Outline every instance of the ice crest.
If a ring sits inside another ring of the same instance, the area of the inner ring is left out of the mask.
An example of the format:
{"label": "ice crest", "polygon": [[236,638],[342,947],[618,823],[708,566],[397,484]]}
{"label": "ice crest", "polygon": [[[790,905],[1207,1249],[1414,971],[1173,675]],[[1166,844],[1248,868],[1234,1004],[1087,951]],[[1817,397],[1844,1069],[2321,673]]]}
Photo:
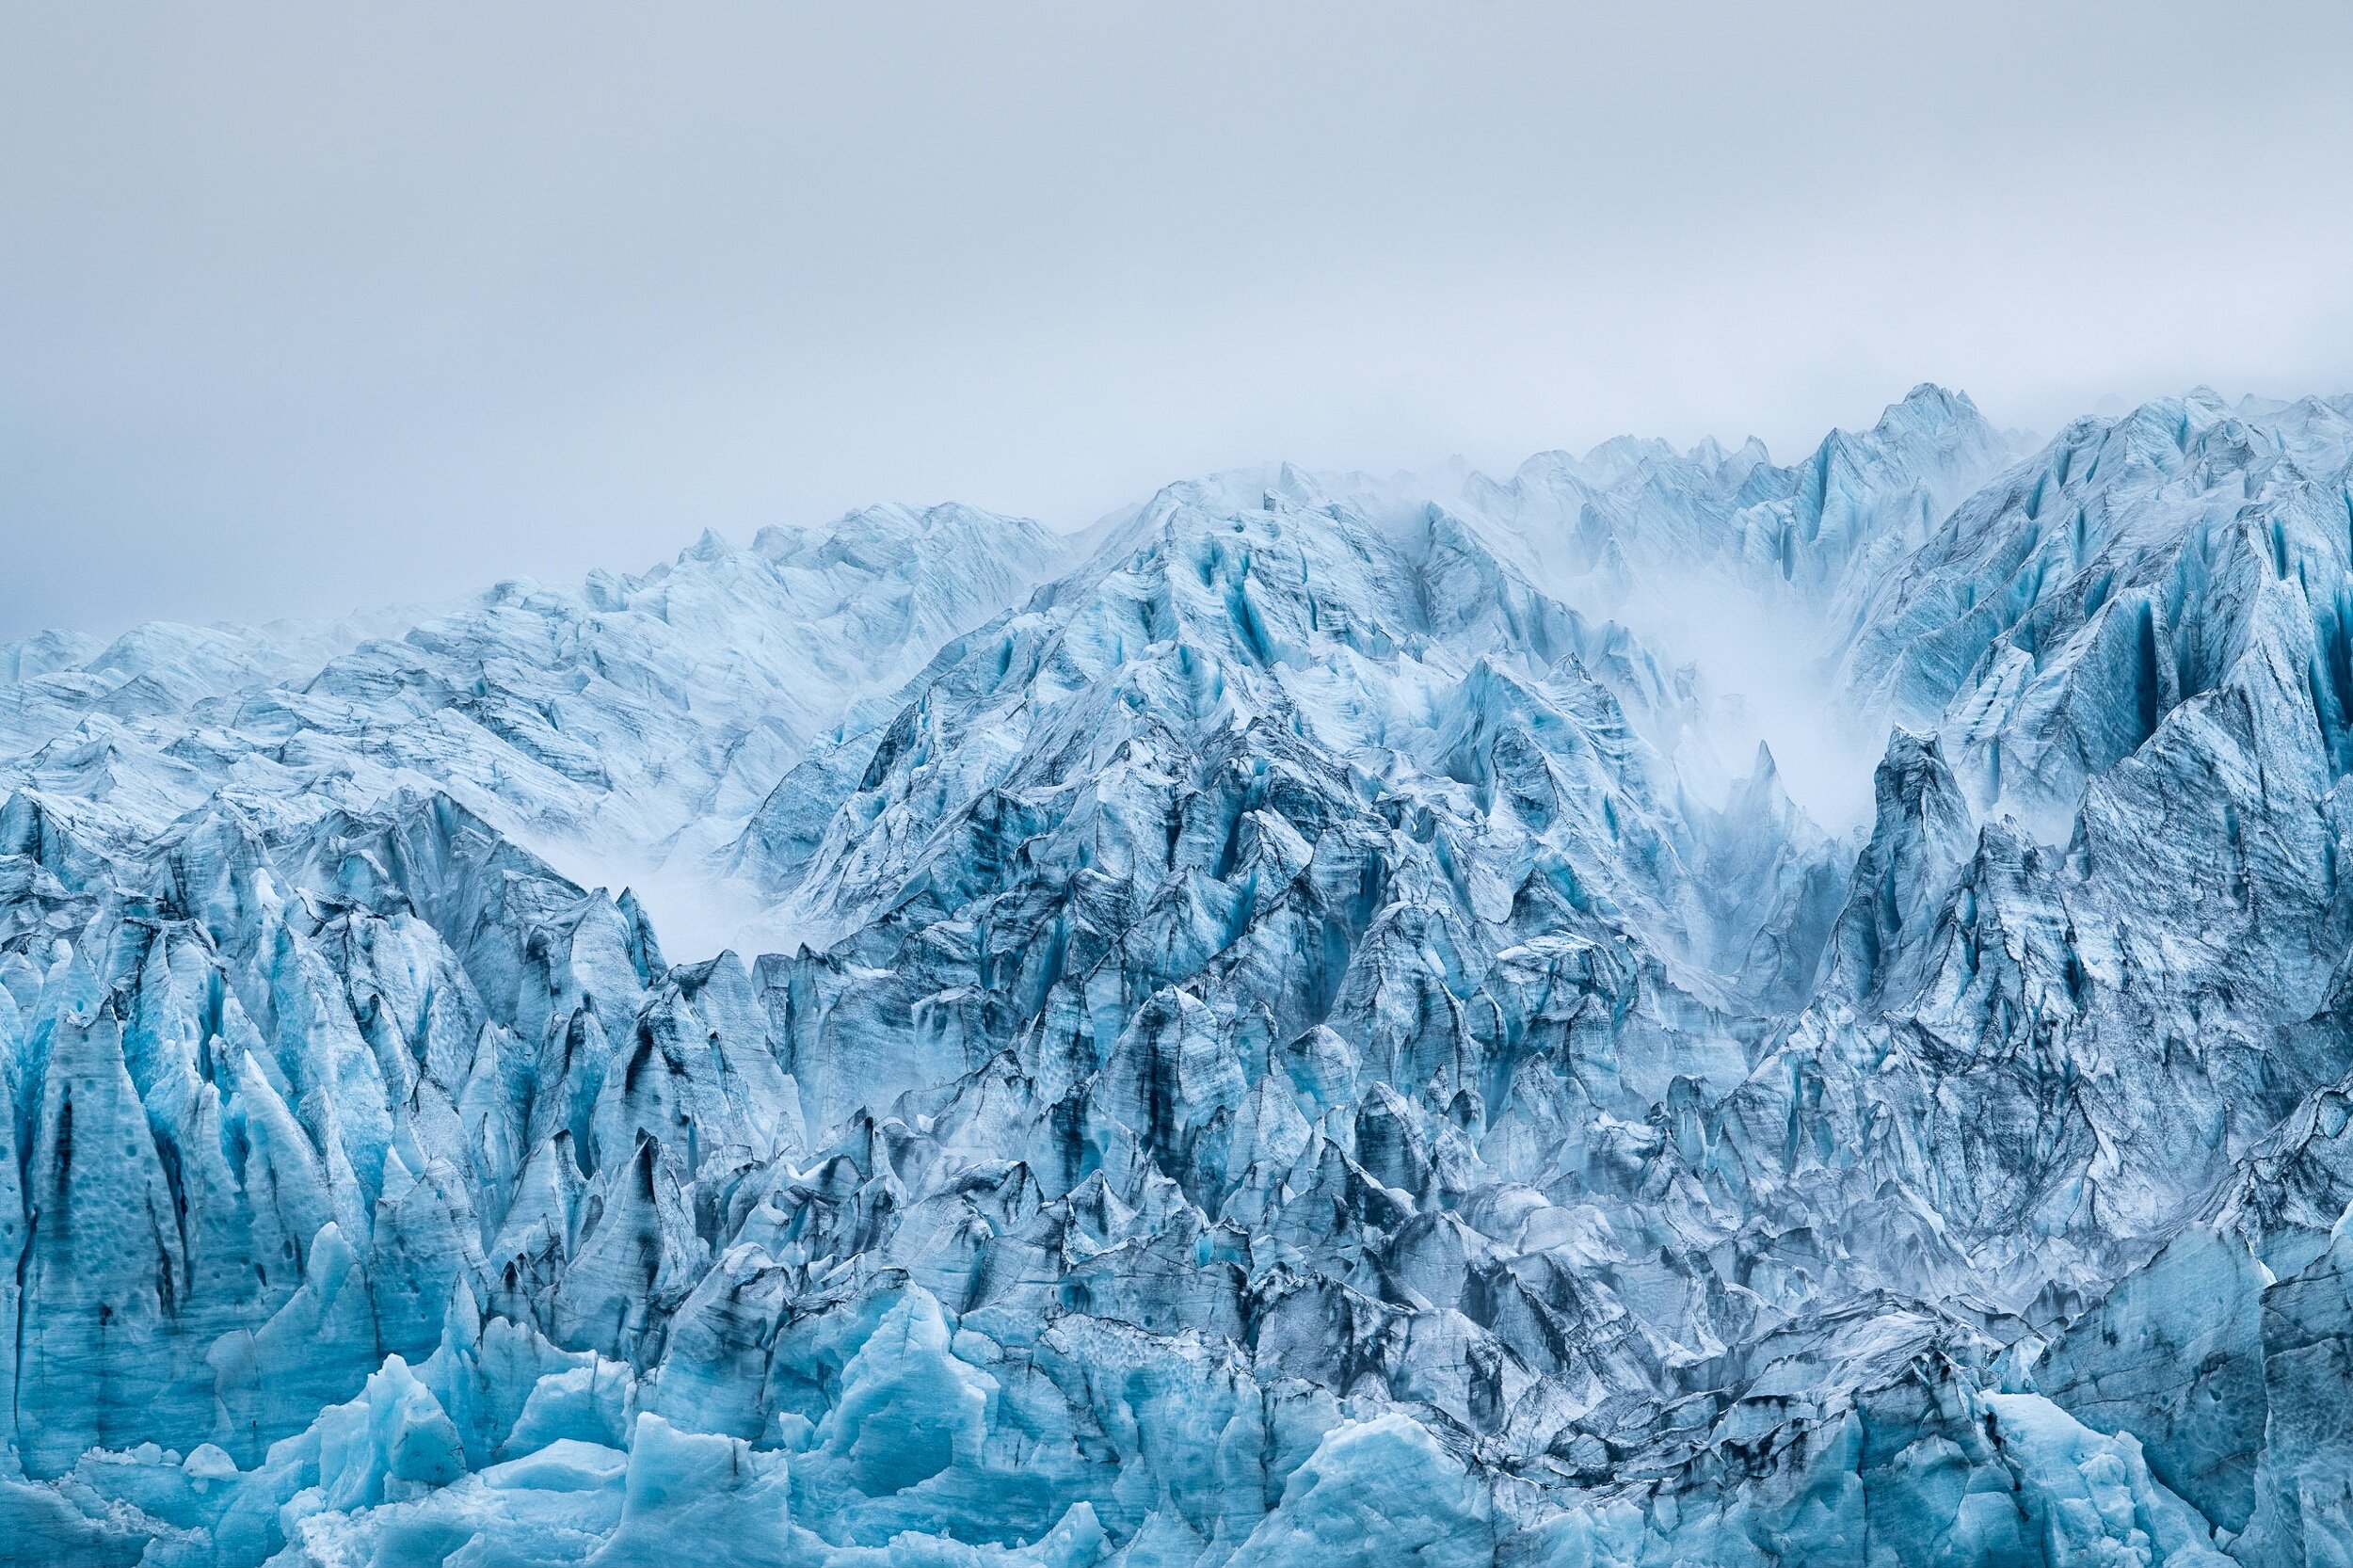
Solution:
{"label": "ice crest", "polygon": [[965,507],[879,508],[560,590],[517,582],[429,616],[25,639],[0,664],[0,1377],[11,1394],[0,1476],[0,1560],[168,1564],[658,1563],[1227,1568],[1323,1564],[2325,1563],[2353,1532],[2353,898],[2341,878],[2353,761],[2353,402],[2166,399],[2029,446],[1928,386],[1786,467],[1761,447],[1621,440],[1490,478],[1247,471],[1174,485],[1074,539]]}

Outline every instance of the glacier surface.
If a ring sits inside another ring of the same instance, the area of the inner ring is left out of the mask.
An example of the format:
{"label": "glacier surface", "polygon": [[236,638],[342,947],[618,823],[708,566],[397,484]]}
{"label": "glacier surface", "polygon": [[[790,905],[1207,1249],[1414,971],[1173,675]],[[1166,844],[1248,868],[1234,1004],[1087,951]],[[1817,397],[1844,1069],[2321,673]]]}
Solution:
{"label": "glacier surface", "polygon": [[1075,537],[964,507],[879,508],[559,591],[517,582],[440,611],[313,625],[46,634],[0,648],[0,1561],[169,1565],[692,1563],[1176,1568],[2353,1564],[2353,399],[2229,405],[2202,391],[2026,443],[1929,386],[1803,458],[1623,440],[1491,477],[1231,473],[1178,485]]}

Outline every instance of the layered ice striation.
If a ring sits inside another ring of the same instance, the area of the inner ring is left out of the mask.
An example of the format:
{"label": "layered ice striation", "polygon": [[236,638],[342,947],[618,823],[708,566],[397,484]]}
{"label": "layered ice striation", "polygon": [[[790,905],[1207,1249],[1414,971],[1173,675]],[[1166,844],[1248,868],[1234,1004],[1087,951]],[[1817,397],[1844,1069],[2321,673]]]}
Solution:
{"label": "layered ice striation", "polygon": [[2353,896],[2340,885],[2353,763],[2353,401],[2226,405],[2204,392],[2073,425],[2036,451],[1932,387],[1804,458],[1623,440],[1492,478],[1235,473],[1173,487],[1075,539],[966,508],[879,509],[559,592],[514,583],[424,618],[35,638],[0,652],[0,1561],[171,1565],[683,1563],[1179,1568],[2345,1563],[2353,1550]]}

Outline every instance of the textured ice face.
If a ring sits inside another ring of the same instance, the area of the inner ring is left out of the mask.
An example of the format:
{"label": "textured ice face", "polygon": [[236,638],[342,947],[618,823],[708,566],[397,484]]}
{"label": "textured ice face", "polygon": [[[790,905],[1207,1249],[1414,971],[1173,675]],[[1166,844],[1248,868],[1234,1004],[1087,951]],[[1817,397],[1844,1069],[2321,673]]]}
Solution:
{"label": "textured ice face", "polygon": [[[175,1563],[1429,1564],[2338,1562],[2353,1524],[2353,911],[2338,881],[2353,744],[2353,405],[2162,402],[2023,453],[1956,396],[1929,387],[1801,462],[1625,440],[1494,480],[1231,475],[1174,487],[1078,542],[966,509],[879,510],[560,594],[514,584],[409,628],[142,629],[109,648],[40,637],[0,660],[0,1302],[9,1443],[0,1465],[0,1560]],[[1875,734],[1863,831],[1826,832],[1792,801],[1736,689],[1745,646],[1825,739]],[[684,936],[741,907],[792,939],[747,960]],[[657,874],[651,909],[559,870],[612,863]]]}

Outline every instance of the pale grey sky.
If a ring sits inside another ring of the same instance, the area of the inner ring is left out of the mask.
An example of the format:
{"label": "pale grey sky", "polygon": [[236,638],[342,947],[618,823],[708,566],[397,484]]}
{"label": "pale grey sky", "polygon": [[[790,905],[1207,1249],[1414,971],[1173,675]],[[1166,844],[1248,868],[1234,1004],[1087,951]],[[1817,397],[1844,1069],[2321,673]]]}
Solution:
{"label": "pale grey sky", "polygon": [[1763,435],[1785,458],[1929,378],[1968,390],[1998,422],[2045,428],[2103,400],[2211,385],[2279,395],[2353,389],[2353,5],[2284,3],[1889,4],[922,4],[77,5],[0,1],[0,636],[55,623],[107,631],[145,617],[254,617],[651,563],[712,525],[741,540],[768,520],[816,521],[867,500],[958,498],[1073,525],[1186,473],[1276,458],[1389,470],[1465,455],[1485,467],[1619,433]]}

